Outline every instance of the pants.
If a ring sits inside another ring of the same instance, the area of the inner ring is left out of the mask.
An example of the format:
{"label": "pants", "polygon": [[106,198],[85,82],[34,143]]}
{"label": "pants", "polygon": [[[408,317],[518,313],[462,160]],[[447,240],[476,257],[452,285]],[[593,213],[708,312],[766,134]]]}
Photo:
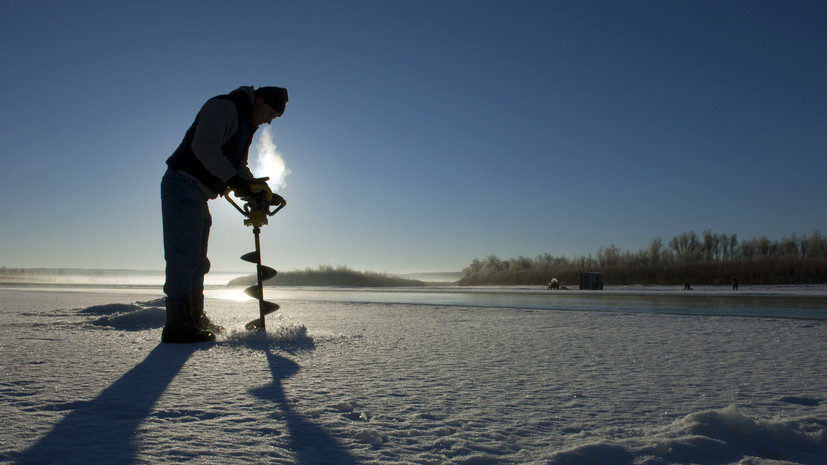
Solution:
{"label": "pants", "polygon": [[207,203],[209,199],[194,180],[170,168],[163,177],[161,186],[164,250],[166,263],[164,292],[169,299],[177,299],[193,294],[198,295],[203,292],[204,275],[210,270],[210,263],[207,257],[208,238],[212,220]]}

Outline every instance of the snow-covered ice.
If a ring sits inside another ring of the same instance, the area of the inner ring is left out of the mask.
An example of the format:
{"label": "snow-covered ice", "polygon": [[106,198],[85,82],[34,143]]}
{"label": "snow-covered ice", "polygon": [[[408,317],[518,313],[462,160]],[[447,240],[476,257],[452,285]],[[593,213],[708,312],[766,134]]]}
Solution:
{"label": "snow-covered ice", "polygon": [[619,288],[598,292],[544,292],[523,288],[427,289],[421,290],[267,289],[267,297],[283,308],[268,319],[268,334],[245,332],[242,324],[256,316],[255,302],[235,299],[238,290],[212,289],[206,302],[208,315],[228,329],[215,344],[159,345],[164,312],[158,288],[43,288],[7,285],[0,294],[0,463],[110,463],[487,464],[827,464],[827,373],[825,369],[827,286],[743,288],[738,293],[712,288],[683,293],[667,288]]}

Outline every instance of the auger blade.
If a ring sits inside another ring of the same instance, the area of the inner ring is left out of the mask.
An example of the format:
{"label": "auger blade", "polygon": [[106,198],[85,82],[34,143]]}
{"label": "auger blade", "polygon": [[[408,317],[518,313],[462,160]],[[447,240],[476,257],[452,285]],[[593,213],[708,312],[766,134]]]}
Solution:
{"label": "auger blade", "polygon": [[263,298],[262,289],[257,285],[255,285],[244,289],[244,293],[249,296],[254,298],[259,299]]}
{"label": "auger blade", "polygon": [[[253,331],[263,329],[264,325],[261,317],[249,322],[250,323],[245,324],[245,329]],[[264,315],[270,314],[278,310],[279,306],[274,303],[263,301],[265,302],[261,302],[265,305]]]}
{"label": "auger blade", "polygon": [[267,280],[272,278],[276,276],[277,275],[277,271],[271,267],[263,266],[263,264],[260,268],[262,277],[262,280]]}
{"label": "auger blade", "polygon": [[280,307],[279,305],[271,302],[263,301],[264,307],[264,315],[267,315],[276,312]]}
{"label": "auger blade", "polygon": [[[256,273],[257,283],[243,290],[245,294],[257,299],[259,303],[259,318],[246,324],[245,328],[249,330],[266,330],[265,316],[278,310],[279,306],[273,303],[265,301],[263,295],[263,287],[265,281],[276,276],[278,271],[270,267],[264,266],[261,263],[260,242],[259,237],[261,224],[248,223],[245,219],[245,224],[254,226],[255,250],[240,257],[243,260],[257,265]],[[266,217],[263,224],[267,224]]]}
{"label": "auger blade", "polygon": [[252,331],[258,330],[262,328],[262,322],[261,317],[250,322],[245,325],[245,329]]}

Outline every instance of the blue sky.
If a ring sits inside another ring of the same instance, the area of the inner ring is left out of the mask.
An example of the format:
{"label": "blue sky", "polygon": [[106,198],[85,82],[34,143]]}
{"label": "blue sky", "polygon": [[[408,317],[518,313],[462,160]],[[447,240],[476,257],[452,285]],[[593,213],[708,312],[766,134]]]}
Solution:
{"label": "blue sky", "polygon": [[[0,102],[0,183],[4,190],[0,213],[0,266],[163,269],[159,186],[165,163],[205,100],[243,85],[288,87],[291,99],[284,117],[272,123],[273,140],[291,173],[279,190],[289,204],[261,233],[264,262],[283,271],[330,264],[383,272],[457,271],[484,256],[588,255],[610,245],[635,252],[657,236],[665,240],[689,230],[774,238],[827,230],[824,207],[827,142],[827,3],[816,1],[259,1],[201,1],[126,2],[52,1],[4,2],[0,19]],[[220,199],[210,203],[214,224],[209,248],[214,270],[248,270],[237,257],[253,248],[253,235],[230,205]]]}

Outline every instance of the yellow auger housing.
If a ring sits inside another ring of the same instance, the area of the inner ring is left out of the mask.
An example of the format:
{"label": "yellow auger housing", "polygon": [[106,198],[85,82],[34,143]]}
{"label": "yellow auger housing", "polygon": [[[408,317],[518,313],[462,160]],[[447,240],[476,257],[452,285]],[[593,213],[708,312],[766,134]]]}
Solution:
{"label": "yellow auger housing", "polygon": [[[280,308],[277,304],[265,301],[263,297],[263,281],[276,276],[277,270],[261,264],[260,240],[260,228],[268,223],[268,217],[272,216],[286,206],[286,202],[279,194],[273,194],[266,182],[269,178],[256,178],[250,185],[253,196],[240,197],[245,203],[242,209],[230,196],[231,188],[224,192],[224,196],[245,218],[243,223],[247,226],[253,226],[256,250],[241,256],[242,260],[256,264],[257,284],[244,290],[245,294],[255,298],[259,301],[259,318],[246,324],[245,328],[249,330],[266,330],[265,323],[265,315],[275,312]],[[271,211],[270,206],[277,207]]]}

